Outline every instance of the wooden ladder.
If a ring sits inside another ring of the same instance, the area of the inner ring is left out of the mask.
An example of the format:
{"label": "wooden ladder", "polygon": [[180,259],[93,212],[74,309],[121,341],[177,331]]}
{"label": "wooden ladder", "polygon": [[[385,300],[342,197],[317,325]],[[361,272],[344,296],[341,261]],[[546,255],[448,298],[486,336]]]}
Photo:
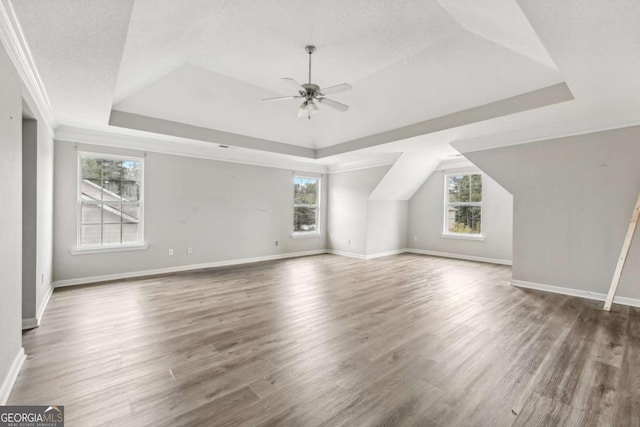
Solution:
{"label": "wooden ladder", "polygon": [[610,286],[610,287],[604,306],[604,310],[609,311],[613,302],[623,269],[628,253],[640,215],[640,194],[639,192],[638,197],[627,232],[617,264]]}

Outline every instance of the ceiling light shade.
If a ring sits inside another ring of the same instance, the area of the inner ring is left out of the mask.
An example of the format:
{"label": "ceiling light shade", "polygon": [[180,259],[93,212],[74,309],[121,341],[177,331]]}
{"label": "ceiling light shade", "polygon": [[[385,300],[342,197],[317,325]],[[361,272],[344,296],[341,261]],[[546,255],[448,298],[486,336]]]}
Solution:
{"label": "ceiling light shade", "polygon": [[299,117],[303,117],[308,115],[307,105],[307,101],[305,101],[300,105],[299,110],[297,116]]}
{"label": "ceiling light shade", "polygon": [[307,109],[310,114],[316,114],[319,110],[315,102],[311,101],[307,102]]}

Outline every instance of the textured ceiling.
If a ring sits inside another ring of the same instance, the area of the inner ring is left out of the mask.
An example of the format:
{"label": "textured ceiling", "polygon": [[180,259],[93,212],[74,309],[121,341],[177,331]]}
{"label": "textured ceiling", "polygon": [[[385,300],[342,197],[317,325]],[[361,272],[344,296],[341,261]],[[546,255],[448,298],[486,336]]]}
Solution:
{"label": "textured ceiling", "polygon": [[[60,123],[94,127],[109,124],[109,109],[314,149],[327,147],[526,93],[561,82],[562,78],[515,0],[492,0],[482,7],[468,1],[461,3],[448,0],[355,0],[349,1],[273,0],[256,2],[247,0],[144,0],[109,2],[94,0],[22,0],[14,4],[51,97],[54,110]],[[262,103],[261,98],[293,93],[280,79],[289,76],[303,83],[307,77],[307,43],[319,47],[313,58],[313,82],[324,87],[348,81],[354,90],[331,97],[352,107],[344,114],[325,107],[311,120],[296,118],[298,102]],[[42,31],[47,22],[62,23]]]}

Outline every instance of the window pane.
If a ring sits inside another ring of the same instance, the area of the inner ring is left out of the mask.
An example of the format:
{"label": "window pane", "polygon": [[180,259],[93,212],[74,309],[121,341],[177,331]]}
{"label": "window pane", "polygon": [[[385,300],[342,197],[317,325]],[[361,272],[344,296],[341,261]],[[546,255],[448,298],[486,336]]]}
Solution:
{"label": "window pane", "polygon": [[82,203],[81,210],[82,224],[100,224],[102,217],[102,211],[101,213],[102,208],[101,204],[97,203]]}
{"label": "window pane", "polygon": [[460,187],[459,202],[464,203],[470,202],[470,197],[471,189],[470,184],[471,178],[470,180],[470,175],[462,175],[460,178]]}
{"label": "window pane", "polygon": [[108,180],[120,181],[123,177],[122,160],[100,159],[97,160],[99,166],[101,169],[103,179]]}
{"label": "window pane", "polygon": [[294,182],[294,204],[317,204],[317,197],[318,179],[310,178],[299,177],[295,177]]}
{"label": "window pane", "polygon": [[82,225],[81,230],[81,245],[99,245],[101,242],[101,225]]}
{"label": "window pane", "polygon": [[102,187],[103,197],[102,195],[104,201],[112,201],[121,200],[121,181],[115,180],[105,179],[103,182],[103,189]]}
{"label": "window pane", "polygon": [[122,224],[122,243],[135,243],[141,240],[139,237],[140,224]]}
{"label": "window pane", "polygon": [[460,201],[460,182],[462,177],[458,175],[448,175],[448,182],[447,186],[449,195],[448,199],[450,203],[455,203]]}
{"label": "window pane", "polygon": [[103,224],[103,244],[107,245],[110,244],[121,244],[121,224]]}
{"label": "window pane", "polygon": [[101,191],[102,185],[102,181],[99,179],[83,179],[81,183],[81,187],[82,197],[85,200],[95,200],[100,201],[102,196]]}
{"label": "window pane", "polygon": [[122,162],[122,169],[123,173],[122,180],[141,182],[141,162],[135,161],[126,160]]}
{"label": "window pane", "polygon": [[482,175],[470,175],[471,185],[471,202],[482,202]]}
{"label": "window pane", "polygon": [[316,222],[317,220],[317,208],[297,207],[294,210],[294,232],[298,232],[317,231],[317,226]]}
{"label": "window pane", "polygon": [[481,234],[481,208],[472,206],[448,206],[447,213],[447,223],[448,231],[454,233],[477,234]]}
{"label": "window pane", "polygon": [[81,177],[84,179],[96,179],[98,180],[102,178],[102,174],[101,169],[98,163],[98,160],[90,158],[81,158]]}
{"label": "window pane", "polygon": [[121,181],[121,187],[122,189],[120,194],[125,201],[135,201],[140,200],[140,186],[139,182],[135,181]]}
{"label": "window pane", "polygon": [[122,207],[120,202],[108,202],[104,204],[103,221],[104,224],[119,224],[121,221],[121,211]]}
{"label": "window pane", "polygon": [[122,219],[123,223],[135,223],[139,222],[140,218],[140,203],[122,203]]}

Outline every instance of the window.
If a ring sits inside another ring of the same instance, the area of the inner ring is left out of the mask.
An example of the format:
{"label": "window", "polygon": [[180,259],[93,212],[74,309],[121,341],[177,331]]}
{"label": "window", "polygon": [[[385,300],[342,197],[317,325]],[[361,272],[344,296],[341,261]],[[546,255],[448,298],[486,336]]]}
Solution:
{"label": "window", "polygon": [[304,235],[319,234],[319,216],[320,194],[320,177],[315,177],[294,176],[294,235]]}
{"label": "window", "polygon": [[482,218],[482,175],[478,173],[458,173],[445,175],[445,192],[444,235],[457,236],[482,237],[481,216]]}
{"label": "window", "polygon": [[84,153],[79,153],[78,206],[78,248],[85,249],[137,246],[143,245],[143,159]]}

